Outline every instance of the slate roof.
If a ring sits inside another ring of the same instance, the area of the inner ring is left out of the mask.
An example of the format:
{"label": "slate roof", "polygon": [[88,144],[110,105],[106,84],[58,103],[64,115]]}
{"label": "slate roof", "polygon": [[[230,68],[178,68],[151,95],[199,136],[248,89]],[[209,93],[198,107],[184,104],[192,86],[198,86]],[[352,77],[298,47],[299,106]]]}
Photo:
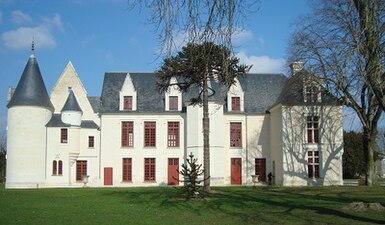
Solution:
{"label": "slate roof", "polygon": [[[137,111],[133,112],[119,111],[119,92],[121,89],[126,78],[127,72],[110,72],[105,74],[101,98],[101,104],[100,113],[160,113],[164,112],[164,94],[159,92],[156,85],[156,78],[155,73],[130,73],[130,75],[137,92]],[[238,78],[245,93],[245,103],[244,107],[245,113],[265,113],[277,100],[281,92],[284,82],[288,79],[282,74],[247,74]],[[215,92],[214,96],[210,97],[209,101],[216,101],[225,105],[227,90],[223,85],[214,81],[211,81],[211,86]],[[186,93],[182,93],[182,98],[183,104],[190,101],[192,97],[196,97],[200,87],[193,87]]]}
{"label": "slate roof", "polygon": [[41,74],[37,61],[34,55],[31,55],[25,67],[22,75],[18,84],[10,101],[7,106],[9,108],[15,106],[37,106],[45,108],[53,111],[54,107],[51,102],[49,97],[43,80]]}
{"label": "slate roof", "polygon": [[[50,120],[46,125],[46,127],[69,127],[72,125],[64,123],[63,123],[61,119],[61,114],[53,114],[53,115]],[[82,120],[81,123],[80,127],[82,128],[91,129],[99,129],[99,127],[94,121],[90,120]]]}
{"label": "slate roof", "polygon": [[78,103],[73,91],[71,90],[63,107],[61,111],[73,111],[82,112],[82,111]]}
{"label": "slate roof", "polygon": [[87,96],[88,100],[89,101],[94,112],[94,113],[98,113],[100,109],[100,96]]}
{"label": "slate roof", "polygon": [[304,82],[310,81],[311,78],[309,72],[302,70],[289,78],[286,82],[282,89],[281,93],[278,98],[276,104],[289,105],[339,105],[338,101],[329,93],[325,89],[321,87],[321,102],[305,102],[304,97]]}

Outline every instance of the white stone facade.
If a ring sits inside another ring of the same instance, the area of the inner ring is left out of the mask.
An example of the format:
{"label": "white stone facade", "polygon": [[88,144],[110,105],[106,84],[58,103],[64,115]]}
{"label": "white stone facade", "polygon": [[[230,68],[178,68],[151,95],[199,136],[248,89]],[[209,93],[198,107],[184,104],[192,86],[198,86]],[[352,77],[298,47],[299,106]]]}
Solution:
{"label": "white stone facade", "polygon": [[[34,106],[10,107],[8,113],[8,125],[7,188],[74,187],[90,186],[99,187],[165,186],[169,184],[169,159],[179,159],[178,169],[183,164],[190,153],[194,154],[199,163],[203,164],[203,148],[202,109],[199,105],[191,106],[177,87],[172,85],[165,94],[153,93],[161,96],[163,109],[155,112],[141,111],[147,104],[133,75],[129,73],[121,74],[120,87],[116,86],[116,95],[108,97],[117,101],[116,111],[110,112],[96,109],[91,101],[72,64],[69,63],[51,92],[50,99],[55,109],[54,112]],[[252,185],[252,175],[260,174],[260,183],[268,183],[267,175],[271,172],[274,177],[272,183],[277,185],[290,186],[323,185],[342,185],[342,157],[343,151],[342,110],[341,106],[290,106],[278,103],[257,112],[249,111],[258,101],[250,103],[247,92],[253,90],[243,88],[239,80],[230,88],[222,101],[215,100],[209,101],[210,129],[210,160],[211,184],[215,186],[230,185]],[[306,117],[315,111],[319,121],[319,142],[308,144]],[[69,90],[73,91],[82,112],[61,111],[67,98]],[[155,124],[155,146],[145,146],[145,122]],[[179,128],[178,146],[169,146],[169,122],[176,122]],[[313,152],[317,151],[317,171],[315,177],[309,177],[309,151]],[[146,172],[145,159],[155,159],[155,180],[146,180]],[[130,146],[123,146],[123,122],[131,122]],[[130,178],[124,179],[123,160],[130,159]],[[130,112],[125,111],[123,100],[125,96],[132,96]],[[170,96],[177,97],[177,109],[170,110]],[[77,178],[85,166],[79,162],[86,162],[86,177]],[[231,105],[233,97],[239,98],[239,109]],[[105,107],[110,102],[102,99],[99,107]],[[103,88],[102,98],[107,98],[107,91]],[[178,82],[174,78],[170,84]]]}

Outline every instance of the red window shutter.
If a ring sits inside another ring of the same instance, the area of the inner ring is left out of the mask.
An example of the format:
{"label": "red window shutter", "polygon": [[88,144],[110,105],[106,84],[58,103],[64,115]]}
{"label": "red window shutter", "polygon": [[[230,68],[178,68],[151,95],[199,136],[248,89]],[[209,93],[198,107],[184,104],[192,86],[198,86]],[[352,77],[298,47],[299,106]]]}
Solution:
{"label": "red window shutter", "polygon": [[53,164],[52,169],[53,167],[52,173],[53,175],[57,175],[57,161],[55,160],[54,159]]}
{"label": "red window shutter", "polygon": [[231,100],[231,111],[240,111],[240,97],[232,97]]}
{"label": "red window shutter", "polygon": [[62,175],[63,173],[63,163],[60,159],[58,162],[58,175]]}
{"label": "red window shutter", "polygon": [[168,147],[179,147],[179,128],[179,122],[168,122],[168,137],[167,144],[168,142]]}
{"label": "red window shutter", "polygon": [[236,122],[231,122],[230,125],[230,147],[242,147],[242,123]]}
{"label": "red window shutter", "polygon": [[66,128],[62,128],[61,131],[61,143],[67,143],[68,141],[68,129]]}
{"label": "red window shutter", "polygon": [[178,109],[178,96],[169,96],[169,110],[172,111],[177,111]]}
{"label": "red window shutter", "polygon": [[123,170],[122,172],[123,176],[122,180],[127,182],[128,181],[132,181],[132,159],[130,158],[123,158],[123,163],[122,161],[123,167],[122,165]]}
{"label": "red window shutter", "polygon": [[132,111],[132,96],[124,96],[124,110],[131,111]]}
{"label": "red window shutter", "polygon": [[156,122],[144,122],[144,146],[147,147],[155,147],[156,145]]}
{"label": "red window shutter", "polygon": [[134,135],[133,130],[134,132],[133,126],[133,122],[131,121],[125,121],[120,125],[122,126],[121,133],[121,146],[126,147],[133,147],[134,145]]}

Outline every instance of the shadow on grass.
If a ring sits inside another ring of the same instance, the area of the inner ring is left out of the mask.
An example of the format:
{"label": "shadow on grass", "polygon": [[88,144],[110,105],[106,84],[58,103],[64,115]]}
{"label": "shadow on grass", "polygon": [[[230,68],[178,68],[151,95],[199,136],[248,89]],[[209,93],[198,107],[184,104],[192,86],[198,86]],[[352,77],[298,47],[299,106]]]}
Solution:
{"label": "shadow on grass", "polygon": [[[147,188],[129,189],[106,192],[107,195],[118,197],[128,203],[132,203],[146,207],[168,209],[178,211],[188,210],[198,216],[211,212],[219,214],[223,214],[241,219],[244,223],[252,221],[256,221],[270,223],[275,219],[282,222],[282,215],[289,216],[292,221],[299,219],[299,215],[307,216],[304,214],[300,214],[297,210],[302,211],[306,211],[310,210],[317,214],[327,216],[331,220],[336,217],[366,223],[381,224],[385,224],[385,220],[380,219],[370,218],[353,213],[345,212],[339,209],[344,205],[354,201],[364,201],[358,197],[354,196],[356,188],[348,190],[344,189],[334,192],[329,189],[305,188],[273,188],[267,187],[255,188],[241,187],[233,188],[229,187],[216,189],[222,191],[219,193],[211,194],[206,200],[196,201],[186,201],[183,197],[179,188],[164,188]],[[334,221],[323,221],[323,218],[316,218],[306,217],[305,222],[312,223],[326,223]],[[384,202],[379,203],[384,204]]]}

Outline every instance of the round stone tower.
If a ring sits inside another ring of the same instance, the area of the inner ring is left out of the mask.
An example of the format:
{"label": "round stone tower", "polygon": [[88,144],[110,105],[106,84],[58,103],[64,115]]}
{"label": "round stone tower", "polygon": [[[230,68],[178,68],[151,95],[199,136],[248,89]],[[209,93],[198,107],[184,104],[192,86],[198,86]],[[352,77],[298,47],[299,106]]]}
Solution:
{"label": "round stone tower", "polygon": [[8,104],[8,111],[7,150],[6,188],[37,188],[44,185],[45,181],[47,136],[46,127],[47,122],[51,119],[54,109],[49,97],[35,56],[32,54],[29,58],[19,82]]}

